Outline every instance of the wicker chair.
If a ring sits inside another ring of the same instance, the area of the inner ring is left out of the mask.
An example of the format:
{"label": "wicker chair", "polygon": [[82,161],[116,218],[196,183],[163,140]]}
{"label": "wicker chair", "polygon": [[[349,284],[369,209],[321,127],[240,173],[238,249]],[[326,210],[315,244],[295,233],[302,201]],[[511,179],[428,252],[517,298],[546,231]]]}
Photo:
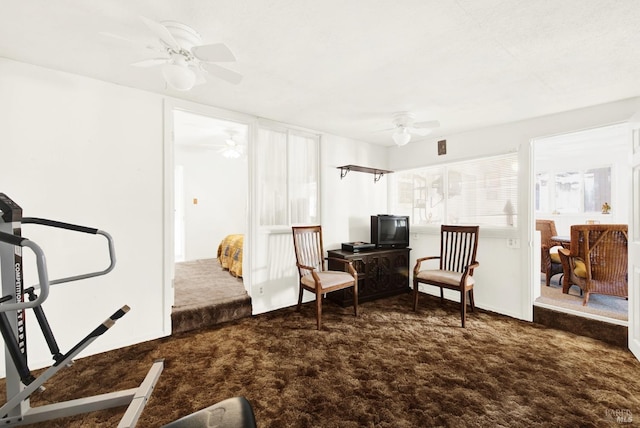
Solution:
{"label": "wicker chair", "polygon": [[564,272],[563,293],[567,294],[571,285],[577,285],[584,294],[583,305],[587,305],[590,294],[603,294],[628,298],[628,280],[627,225],[621,224],[596,224],[592,225],[571,225],[571,245],[570,250],[564,249],[559,250]]}
{"label": "wicker chair", "polygon": [[[551,237],[557,235],[555,223],[553,220],[536,219],[536,230],[541,232],[541,272],[545,274],[546,286],[550,286],[550,281],[552,277],[558,274],[563,274],[563,269],[558,252],[557,243],[552,241]],[[559,280],[562,281],[562,276]]]}

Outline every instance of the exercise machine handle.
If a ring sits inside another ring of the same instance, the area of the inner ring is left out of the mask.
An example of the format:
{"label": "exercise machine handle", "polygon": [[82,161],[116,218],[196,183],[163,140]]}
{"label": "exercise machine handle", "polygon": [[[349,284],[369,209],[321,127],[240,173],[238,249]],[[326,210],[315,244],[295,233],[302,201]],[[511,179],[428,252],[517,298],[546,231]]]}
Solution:
{"label": "exercise machine handle", "polygon": [[21,219],[23,224],[29,223],[33,224],[37,224],[64,229],[81,232],[92,234],[98,233],[98,229],[67,223],[46,219],[34,217],[25,217]]}
{"label": "exercise machine handle", "polygon": [[[38,297],[32,301],[5,303],[0,304],[0,312],[17,311],[29,308],[33,308],[42,304],[48,298],[50,283],[48,279],[48,274],[45,255],[41,248],[34,242],[28,239],[11,234],[0,232],[0,242],[5,242],[12,245],[17,246],[30,248],[35,255],[37,269],[39,282],[39,288],[40,292]],[[22,275],[22,272],[16,272],[16,275]]]}
{"label": "exercise machine handle", "polygon": [[90,278],[93,277],[104,275],[112,271],[115,266],[116,261],[115,250],[115,246],[112,238],[110,234],[104,231],[94,228],[67,223],[35,217],[25,217],[21,220],[23,224],[36,224],[79,232],[105,236],[106,240],[107,238],[110,262],[108,267],[104,270],[51,280],[49,284],[52,285]]}

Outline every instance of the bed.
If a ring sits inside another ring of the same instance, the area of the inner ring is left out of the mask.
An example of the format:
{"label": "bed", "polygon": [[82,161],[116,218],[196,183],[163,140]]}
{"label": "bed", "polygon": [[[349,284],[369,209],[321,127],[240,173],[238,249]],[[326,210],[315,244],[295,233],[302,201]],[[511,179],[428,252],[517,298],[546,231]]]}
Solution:
{"label": "bed", "polygon": [[227,269],[234,277],[242,277],[243,240],[244,235],[240,234],[233,234],[231,235],[227,235],[221,242],[218,247],[217,256],[219,262],[223,269]]}

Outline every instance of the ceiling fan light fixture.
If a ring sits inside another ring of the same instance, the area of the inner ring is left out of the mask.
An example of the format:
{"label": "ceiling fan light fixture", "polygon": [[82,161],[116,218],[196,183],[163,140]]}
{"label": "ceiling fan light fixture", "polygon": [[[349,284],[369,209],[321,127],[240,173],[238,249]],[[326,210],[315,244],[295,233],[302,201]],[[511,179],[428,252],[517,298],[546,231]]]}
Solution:
{"label": "ceiling fan light fixture", "polygon": [[406,127],[400,127],[393,133],[392,137],[397,146],[403,146],[407,144],[410,140],[411,139],[411,135],[408,131]]}
{"label": "ceiling fan light fixture", "polygon": [[196,81],[196,75],[192,70],[185,66],[169,63],[162,66],[162,73],[164,78],[168,85],[177,90],[182,91],[188,91],[193,87]]}
{"label": "ceiling fan light fixture", "polygon": [[224,157],[230,159],[236,159],[242,156],[244,152],[244,146],[240,145],[234,140],[233,136],[232,136],[225,141],[227,145],[221,152]]}
{"label": "ceiling fan light fixture", "polygon": [[228,148],[223,151],[222,154],[225,158],[232,159],[236,159],[240,157],[241,155],[240,151],[236,149],[232,148]]}

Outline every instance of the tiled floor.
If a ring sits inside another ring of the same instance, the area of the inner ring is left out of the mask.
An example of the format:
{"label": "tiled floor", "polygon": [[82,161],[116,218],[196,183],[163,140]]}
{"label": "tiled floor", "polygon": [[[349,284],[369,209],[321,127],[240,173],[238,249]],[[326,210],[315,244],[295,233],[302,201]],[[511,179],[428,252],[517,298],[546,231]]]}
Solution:
{"label": "tiled floor", "polygon": [[623,298],[611,296],[595,294],[591,295],[587,306],[582,305],[583,299],[578,288],[574,286],[570,289],[568,294],[563,294],[561,284],[559,283],[560,275],[557,275],[552,278],[548,288],[542,274],[541,283],[541,296],[536,299],[536,303],[542,303],[558,307],[560,309],[568,309],[582,313],[596,315],[623,321],[628,321],[628,301]]}

